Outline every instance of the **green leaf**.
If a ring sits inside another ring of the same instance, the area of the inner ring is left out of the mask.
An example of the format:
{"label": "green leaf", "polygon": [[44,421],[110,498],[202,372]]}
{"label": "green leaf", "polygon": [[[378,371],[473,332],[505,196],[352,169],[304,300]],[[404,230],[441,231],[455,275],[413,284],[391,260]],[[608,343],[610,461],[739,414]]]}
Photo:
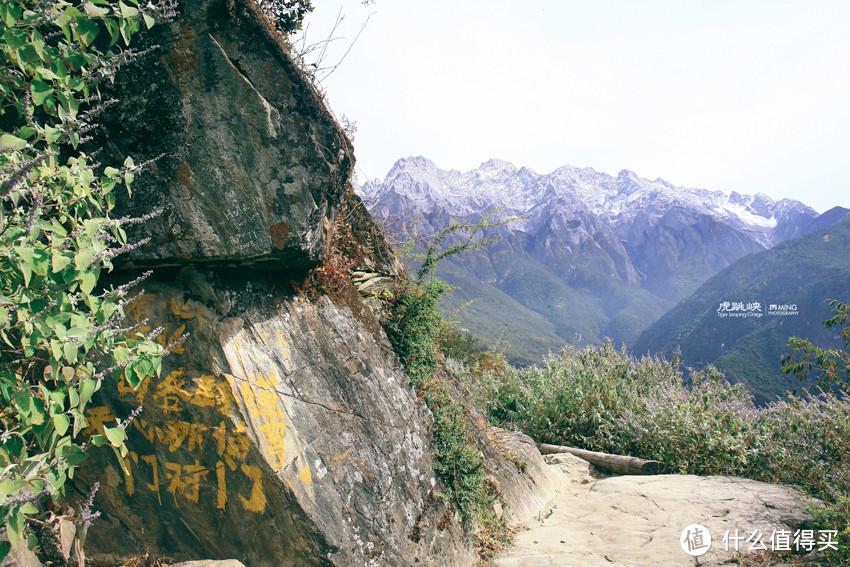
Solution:
{"label": "green leaf", "polygon": [[117,448],[121,447],[126,439],[126,433],[123,428],[117,427],[112,428],[104,427],[104,433],[109,441],[113,447]]}
{"label": "green leaf", "polygon": [[85,379],[80,381],[79,387],[80,407],[85,407],[89,402],[93,394],[96,390],[96,384],[94,380],[89,379]]}
{"label": "green leaf", "polygon": [[48,97],[44,102],[43,107],[48,114],[52,116],[57,116],[56,100],[52,97]]}
{"label": "green leaf", "polygon": [[85,2],[84,9],[89,16],[96,17],[101,17],[107,15],[110,11],[108,8],[100,7],[91,2]]}
{"label": "green leaf", "polygon": [[71,264],[72,259],[71,258],[60,253],[52,255],[52,270],[54,274],[64,269]]}
{"label": "green leaf", "polygon": [[[12,28],[20,18],[22,14],[22,9],[18,6],[11,3],[3,3],[0,7],[0,17],[8,28]],[[0,560],[2,560],[1,556]]]}
{"label": "green leaf", "polygon": [[81,291],[85,294],[90,294],[94,288],[97,282],[97,274],[93,271],[86,271],[81,273],[80,277],[81,287]]}
{"label": "green leaf", "polygon": [[119,6],[121,11],[121,15],[125,18],[128,19],[136,17],[140,11],[138,9],[130,6],[128,6],[119,0]]}
{"label": "green leaf", "polygon": [[155,23],[155,19],[147,13],[144,13],[143,16],[144,21],[147,28],[147,29],[151,29],[154,25]]}
{"label": "green leaf", "polygon": [[70,342],[65,342],[63,346],[63,353],[66,360],[70,363],[75,363],[77,358],[78,350],[78,345],[74,344]]}
{"label": "green leaf", "polygon": [[7,541],[0,541],[0,561],[2,561],[8,554],[11,548],[11,544]]}
{"label": "green leaf", "polygon": [[42,80],[59,80],[59,77],[55,75],[52,71],[44,67],[39,67],[35,70],[40,76]]}
{"label": "green leaf", "polygon": [[57,454],[64,458],[68,466],[72,467],[84,461],[88,458],[88,454],[74,444],[64,445],[60,450],[57,450]]}
{"label": "green leaf", "polygon": [[12,148],[16,150],[20,150],[27,146],[26,141],[22,139],[7,133],[3,133],[5,134],[0,135],[0,147],[8,148]]}
{"label": "green leaf", "polygon": [[99,32],[99,27],[95,21],[90,20],[83,18],[81,18],[76,21],[76,26],[77,36],[79,40],[83,45],[88,46],[93,43]]}
{"label": "green leaf", "polygon": [[3,36],[3,40],[11,50],[16,50],[25,46],[28,40],[26,34],[19,30],[10,28],[6,30]]}
{"label": "green leaf", "polygon": [[111,44],[115,44],[117,42],[119,35],[119,24],[115,20],[111,19],[105,19],[104,22],[111,39]]}
{"label": "green leaf", "polygon": [[75,257],[75,265],[78,270],[83,270],[89,267],[94,259],[94,255],[88,252],[79,252]]}
{"label": "green leaf", "polygon": [[45,126],[44,134],[45,136],[45,140],[49,143],[54,143],[58,141],[61,136],[61,131],[57,129],[50,126]]}
{"label": "green leaf", "polygon": [[32,96],[33,103],[38,106],[43,104],[55,90],[45,83],[39,80],[33,80],[30,85],[30,89]]}
{"label": "green leaf", "polygon": [[24,278],[24,285],[28,287],[32,276],[32,270],[28,264],[21,264],[19,267]]}
{"label": "green leaf", "polygon": [[64,436],[68,429],[70,425],[70,420],[67,415],[63,414],[55,414],[52,418],[56,431],[60,436]]}
{"label": "green leaf", "polygon": [[15,512],[8,515],[6,521],[7,534],[11,543],[16,543],[22,538],[24,523],[24,515],[18,512]]}
{"label": "green leaf", "polygon": [[20,415],[28,419],[32,408],[32,398],[29,392],[25,391],[17,391],[13,393],[14,401]]}

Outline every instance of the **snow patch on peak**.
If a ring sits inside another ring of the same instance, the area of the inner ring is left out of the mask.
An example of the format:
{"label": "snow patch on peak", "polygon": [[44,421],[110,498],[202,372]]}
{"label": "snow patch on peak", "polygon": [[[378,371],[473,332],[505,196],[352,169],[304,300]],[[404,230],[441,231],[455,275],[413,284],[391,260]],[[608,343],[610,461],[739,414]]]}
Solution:
{"label": "snow patch on peak", "polygon": [[492,158],[482,163],[481,163],[478,169],[488,171],[492,170],[496,170],[512,172],[516,172],[517,170],[516,166],[512,163],[501,159]]}
{"label": "snow patch on peak", "polygon": [[410,172],[435,172],[439,169],[434,162],[423,156],[413,156],[397,160],[387,175],[385,179],[391,179],[400,173],[405,171]]}
{"label": "snow patch on peak", "polygon": [[713,217],[735,228],[750,233],[767,247],[772,243],[777,226],[796,221],[797,217],[816,217],[816,212],[798,201],[784,200],[777,202],[763,193],[752,196],[735,192],[728,194],[722,191],[679,187],[659,178],[653,181],[639,177],[635,172],[623,168],[616,177],[590,168],[579,168],[567,165],[558,168],[551,173],[542,175],[526,167],[517,168],[512,162],[491,158],[475,169],[465,172],[441,170],[430,160],[421,155],[398,160],[383,183],[369,182],[362,189],[363,193],[379,199],[403,198],[405,203],[420,211],[443,209],[453,216],[476,214],[495,207],[504,207],[506,214],[519,216],[559,208],[559,214],[574,215],[584,211],[612,223],[612,227],[629,225],[640,217],[652,225],[667,213],[676,209]]}

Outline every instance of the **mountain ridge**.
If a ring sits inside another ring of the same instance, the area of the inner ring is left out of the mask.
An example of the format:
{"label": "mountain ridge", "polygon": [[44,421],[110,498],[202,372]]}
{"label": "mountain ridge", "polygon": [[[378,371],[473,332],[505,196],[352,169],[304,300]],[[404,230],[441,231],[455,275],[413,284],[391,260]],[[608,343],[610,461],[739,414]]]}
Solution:
{"label": "mountain ridge", "polygon": [[[436,274],[459,288],[454,297],[447,298],[443,307],[449,314],[481,296],[494,304],[461,310],[456,316],[458,323],[493,344],[515,343],[505,352],[513,363],[532,364],[557,344],[600,344],[606,336],[630,345],[643,329],[714,274],[745,255],[763,250],[806,232],[820,215],[805,203],[787,199],[773,200],[769,196],[678,187],[663,179],[647,180],[624,168],[615,177],[596,170],[565,165],[545,174],[494,157],[470,171],[444,170],[423,155],[399,159],[383,180],[372,180],[357,188],[376,216],[389,218],[419,235],[437,234],[455,221],[477,222],[485,212],[499,207],[503,216],[519,219],[490,232],[501,240],[484,250],[463,258],[451,258]],[[540,316],[551,323],[530,339],[527,324],[518,321]]]}

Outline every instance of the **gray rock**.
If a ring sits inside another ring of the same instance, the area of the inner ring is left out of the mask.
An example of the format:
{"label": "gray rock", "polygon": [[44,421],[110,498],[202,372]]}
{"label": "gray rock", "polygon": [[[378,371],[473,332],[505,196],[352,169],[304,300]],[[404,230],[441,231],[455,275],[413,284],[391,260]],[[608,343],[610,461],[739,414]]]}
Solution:
{"label": "gray rock", "polygon": [[[734,534],[743,535],[737,551],[748,553],[750,544],[745,539],[756,531],[769,550],[771,534],[776,530],[790,533],[810,525],[813,517],[806,507],[819,502],[805,497],[792,488],[731,477],[704,477],[685,475],[628,476],[594,479],[589,465],[571,455],[560,455],[550,461],[560,476],[561,494],[549,514],[530,524],[517,534],[515,547],[507,551],[493,563],[494,567],[564,566],[569,565],[618,567],[679,567],[685,565],[716,566],[725,564],[736,554]],[[712,538],[711,550],[698,557],[690,557],[680,545],[684,528],[697,523],[708,530]],[[724,542],[727,532],[731,538]]]}
{"label": "gray rock", "polygon": [[[105,383],[101,396],[88,413],[93,426],[126,414],[139,403],[146,409],[129,429],[131,451],[126,461],[130,474],[125,476],[110,453],[101,452],[77,474],[83,485],[102,482],[96,505],[106,513],[96,529],[89,530],[88,556],[119,558],[147,552],[186,560],[202,556],[235,558],[249,565],[407,565],[414,560],[423,565],[472,564],[477,554],[459,525],[454,508],[435,496],[438,486],[432,467],[431,415],[416,396],[371,313],[362,307],[357,319],[349,306],[337,306],[326,298],[314,302],[280,289],[275,277],[240,282],[237,275],[184,269],[175,279],[145,282],[148,292],[131,312],[131,318],[146,316],[166,326],[165,336],[170,340],[190,331],[190,337],[165,360],[162,377],[145,383],[137,393]],[[352,305],[361,298],[351,289]]]}
{"label": "gray rock", "polygon": [[[0,563],[0,567],[42,567],[42,564],[34,552],[28,549],[28,545],[26,539],[22,539],[12,545],[9,552],[4,559]],[[8,541],[5,532],[2,537],[2,541]]]}
{"label": "gray rock", "polygon": [[161,265],[209,262],[233,265],[272,260],[291,269],[319,261],[328,242],[329,220],[347,185],[353,164],[351,145],[322,102],[319,95],[288,56],[282,42],[270,30],[252,0],[180,0],[178,18],[174,23],[155,27],[140,40],[160,46],[157,53],[120,75],[116,95],[122,104],[105,119],[108,161],[122,160],[129,154],[138,162],[163,155],[147,173],[136,178],[131,201],[123,190],[118,192],[118,215],[129,214],[140,216],[161,208],[162,215],[137,227],[132,236],[153,238],[151,242],[121,260],[132,265]]}

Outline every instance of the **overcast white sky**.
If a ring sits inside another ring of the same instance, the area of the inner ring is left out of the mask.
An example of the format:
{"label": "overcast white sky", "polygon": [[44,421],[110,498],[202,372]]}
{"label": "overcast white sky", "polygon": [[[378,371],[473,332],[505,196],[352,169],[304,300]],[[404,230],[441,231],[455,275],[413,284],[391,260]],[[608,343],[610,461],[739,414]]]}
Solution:
{"label": "overcast white sky", "polygon": [[617,174],[627,168],[648,179],[663,178],[676,185],[796,198],[822,212],[835,205],[850,206],[850,1],[711,1],[435,0],[377,0],[365,8],[359,0],[313,0],[315,11],[308,18],[307,43],[326,38],[341,6],[346,16],[324,64],[337,61],[370,13],[371,18],[345,60],[322,84],[333,112],[356,122],[355,148],[359,180],[383,178],[397,158],[423,154],[445,169],[471,170],[493,156],[546,173],[566,164]]}

